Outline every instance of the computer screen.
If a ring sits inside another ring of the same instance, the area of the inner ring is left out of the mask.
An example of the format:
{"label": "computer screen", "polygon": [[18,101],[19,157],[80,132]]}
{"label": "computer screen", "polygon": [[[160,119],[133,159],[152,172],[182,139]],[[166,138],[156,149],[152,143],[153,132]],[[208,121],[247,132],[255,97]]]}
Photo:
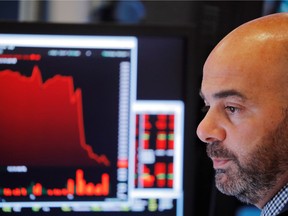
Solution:
{"label": "computer screen", "polygon": [[51,215],[147,215],[184,216],[183,166],[184,159],[185,90],[184,86],[187,70],[188,35],[174,28],[151,28],[143,33],[144,27],[140,27],[63,24],[1,23],[0,28],[0,155],[0,214],[10,215],[21,213],[28,215],[39,215],[43,213]]}

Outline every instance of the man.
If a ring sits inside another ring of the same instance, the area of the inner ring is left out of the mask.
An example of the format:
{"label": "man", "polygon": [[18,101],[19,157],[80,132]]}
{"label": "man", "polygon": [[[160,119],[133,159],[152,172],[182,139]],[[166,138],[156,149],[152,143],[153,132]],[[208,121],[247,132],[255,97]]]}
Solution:
{"label": "man", "polygon": [[262,216],[288,215],[288,13],[279,13],[256,19],[240,26],[225,37],[214,49],[208,57],[204,65],[202,85],[200,93],[205,102],[207,113],[197,129],[197,133],[200,139],[207,144],[207,154],[212,159],[215,172],[215,180],[217,188],[225,194],[235,196],[241,201],[253,204],[262,210]]}

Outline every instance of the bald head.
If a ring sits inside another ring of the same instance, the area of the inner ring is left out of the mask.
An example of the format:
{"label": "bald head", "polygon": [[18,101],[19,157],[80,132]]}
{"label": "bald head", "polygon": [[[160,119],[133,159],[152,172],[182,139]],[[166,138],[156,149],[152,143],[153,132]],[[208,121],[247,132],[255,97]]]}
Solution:
{"label": "bald head", "polygon": [[269,89],[269,84],[276,83],[282,87],[282,93],[283,91],[283,86],[287,86],[288,82],[288,13],[279,13],[259,18],[244,24],[234,30],[223,39],[220,42],[211,53],[205,63],[204,68],[203,80],[204,82],[208,75],[210,77],[228,75],[246,77],[252,86],[261,83]]}
{"label": "bald head", "polygon": [[228,34],[222,41],[222,44],[225,40],[237,38],[241,38],[245,40],[257,40],[274,39],[279,40],[283,39],[283,36],[287,41],[287,35],[288,35],[287,31],[288,21],[288,13],[277,13],[279,14],[274,14],[262,17],[259,18],[246,23],[240,26]]}

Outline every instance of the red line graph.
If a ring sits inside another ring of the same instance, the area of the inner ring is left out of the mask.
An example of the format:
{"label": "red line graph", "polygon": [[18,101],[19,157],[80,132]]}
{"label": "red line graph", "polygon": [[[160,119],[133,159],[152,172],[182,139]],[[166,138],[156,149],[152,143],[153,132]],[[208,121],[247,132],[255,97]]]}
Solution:
{"label": "red line graph", "polygon": [[79,88],[74,91],[73,77],[57,75],[47,80],[43,83],[39,68],[35,65],[31,77],[24,76],[19,73],[10,70],[0,71],[0,134],[1,144],[0,159],[1,157],[0,165],[46,165],[51,166],[56,165],[60,166],[75,165],[95,165],[95,162],[109,167],[110,163],[105,155],[98,155],[94,153],[92,147],[86,143],[82,106],[82,92]]}

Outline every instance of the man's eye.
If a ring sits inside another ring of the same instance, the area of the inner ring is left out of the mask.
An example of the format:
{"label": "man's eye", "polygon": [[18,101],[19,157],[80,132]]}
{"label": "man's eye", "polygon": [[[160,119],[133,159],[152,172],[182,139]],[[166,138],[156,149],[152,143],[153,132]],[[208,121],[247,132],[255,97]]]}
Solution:
{"label": "man's eye", "polygon": [[232,114],[237,112],[238,110],[239,112],[239,108],[231,106],[225,106],[225,110],[226,110],[231,113],[232,113]]}
{"label": "man's eye", "polygon": [[204,113],[207,113],[209,111],[210,107],[211,106],[205,106],[200,110]]}

